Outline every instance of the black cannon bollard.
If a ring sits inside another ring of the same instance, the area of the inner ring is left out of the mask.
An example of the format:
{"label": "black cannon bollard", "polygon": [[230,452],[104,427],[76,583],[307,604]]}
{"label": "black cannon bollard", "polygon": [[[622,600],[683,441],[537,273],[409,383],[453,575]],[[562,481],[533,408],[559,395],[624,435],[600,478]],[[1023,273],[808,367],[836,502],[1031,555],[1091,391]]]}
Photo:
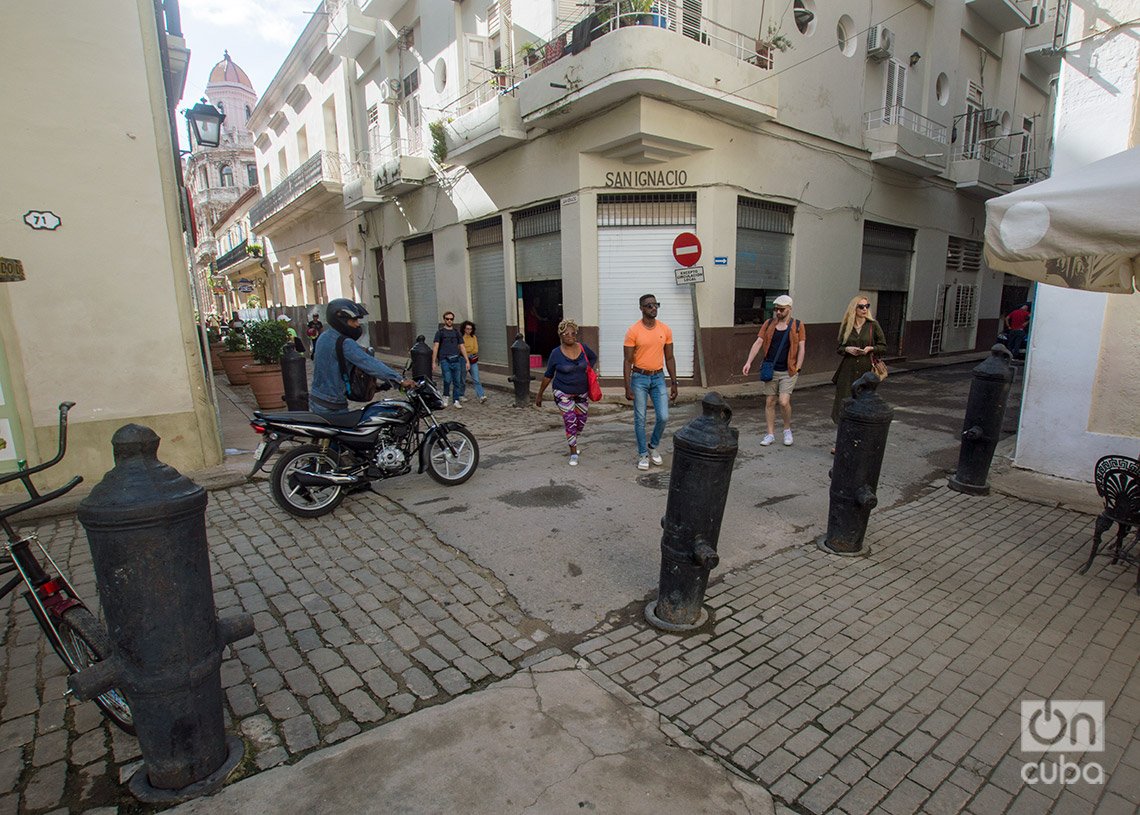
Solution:
{"label": "black cannon bollard", "polygon": [[876,493],[890,425],[894,410],[879,397],[876,390],[881,380],[869,371],[852,384],[852,398],[844,401],[838,427],[835,461],[832,468],[827,530],[817,541],[817,547],[828,553],[849,556],[865,556],[871,553],[862,547],[870,513],[877,503]]}
{"label": "black cannon bollard", "polygon": [[425,341],[425,335],[419,335],[410,350],[411,368],[411,376],[413,380],[432,379],[433,370],[432,361],[432,349]]}
{"label": "black cannon bollard", "polygon": [[994,452],[998,443],[1013,378],[1010,352],[1004,345],[996,344],[991,348],[991,355],[973,370],[973,378],[966,408],[959,458],[956,473],[949,478],[948,485],[952,490],[973,495],[988,495],[990,491],[987,480]]}
{"label": "black cannon bollard", "polygon": [[669,631],[684,631],[700,627],[707,619],[707,612],[702,606],[710,571],[719,564],[717,545],[734,462],[738,449],[738,430],[729,426],[732,411],[718,393],[710,392],[702,402],[703,413],[674,434],[674,450],[666,512],[662,520],[661,561],[658,597],[645,608],[645,617],[650,624]]}
{"label": "black cannon bollard", "polygon": [[156,459],[160,438],[149,428],[134,424],[121,427],[113,436],[115,466],[81,504],[77,516],[87,531],[101,604],[106,614],[112,656],[68,678],[77,698],[85,701],[116,685],[130,703],[144,765],[130,780],[131,792],[142,801],[170,803],[206,794],[220,788],[245,754],[242,740],[225,734],[220,669],[223,646],[254,634],[252,618],[244,613],[218,620],[215,610],[205,525],[206,490]]}
{"label": "black cannon bollard", "polygon": [[514,384],[515,407],[526,407],[530,404],[529,385],[532,379],[530,367],[530,349],[523,336],[520,332],[511,347],[511,361],[512,373],[507,379]]}
{"label": "black cannon bollard", "polygon": [[309,407],[309,396],[307,388],[307,368],[305,356],[297,351],[293,344],[289,343],[285,346],[281,361],[282,377],[284,389],[284,400],[289,411],[307,411]]}

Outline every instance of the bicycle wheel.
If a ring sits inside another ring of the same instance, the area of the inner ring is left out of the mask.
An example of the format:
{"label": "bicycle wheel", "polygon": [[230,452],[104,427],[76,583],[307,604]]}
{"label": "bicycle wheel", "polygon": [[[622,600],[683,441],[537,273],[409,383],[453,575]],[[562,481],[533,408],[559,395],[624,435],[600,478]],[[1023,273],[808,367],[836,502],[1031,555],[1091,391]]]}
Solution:
{"label": "bicycle wheel", "polygon": [[[110,655],[111,649],[106,633],[93,614],[84,607],[76,606],[67,610],[55,622],[58,629],[65,660],[72,672],[77,672]],[[112,689],[93,700],[111,722],[127,733],[135,735],[132,713],[125,697],[118,689]]]}

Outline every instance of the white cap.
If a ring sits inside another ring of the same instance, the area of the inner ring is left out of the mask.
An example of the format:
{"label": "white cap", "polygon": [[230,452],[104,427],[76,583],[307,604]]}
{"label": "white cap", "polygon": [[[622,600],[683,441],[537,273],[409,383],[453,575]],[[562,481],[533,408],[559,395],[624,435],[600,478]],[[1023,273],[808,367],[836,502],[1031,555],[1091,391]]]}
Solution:
{"label": "white cap", "polygon": [[784,307],[782,306],[790,307],[793,305],[793,301],[791,297],[787,295],[779,295],[774,301],[774,305]]}

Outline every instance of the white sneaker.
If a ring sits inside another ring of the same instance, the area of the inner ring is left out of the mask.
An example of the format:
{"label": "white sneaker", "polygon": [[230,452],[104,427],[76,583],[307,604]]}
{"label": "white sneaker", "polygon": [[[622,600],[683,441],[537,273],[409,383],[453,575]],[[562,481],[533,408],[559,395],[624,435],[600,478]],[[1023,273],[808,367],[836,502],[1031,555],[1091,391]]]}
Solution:
{"label": "white sneaker", "polygon": [[442,401],[442,407],[445,408],[449,407],[450,403],[450,399],[448,397],[444,397]]}
{"label": "white sneaker", "polygon": [[763,438],[760,443],[761,446],[768,446],[774,443],[775,439],[774,434],[766,434]]}
{"label": "white sneaker", "polygon": [[654,465],[659,466],[663,464],[663,459],[659,452],[655,449],[651,448],[649,451],[650,462]]}
{"label": "white sneaker", "polygon": [[463,407],[459,399],[456,399],[453,404],[454,409],[459,409]]}
{"label": "white sneaker", "polygon": [[577,466],[579,462],[579,454],[570,454],[569,463],[570,466]]}
{"label": "white sneaker", "polygon": [[485,395],[480,397],[480,403],[486,403],[487,401],[487,396]]}
{"label": "white sneaker", "polygon": [[784,429],[783,442],[785,446],[791,446],[793,443],[793,435],[791,429]]}
{"label": "white sneaker", "polygon": [[640,457],[637,467],[640,470],[649,470],[649,459],[648,455]]}

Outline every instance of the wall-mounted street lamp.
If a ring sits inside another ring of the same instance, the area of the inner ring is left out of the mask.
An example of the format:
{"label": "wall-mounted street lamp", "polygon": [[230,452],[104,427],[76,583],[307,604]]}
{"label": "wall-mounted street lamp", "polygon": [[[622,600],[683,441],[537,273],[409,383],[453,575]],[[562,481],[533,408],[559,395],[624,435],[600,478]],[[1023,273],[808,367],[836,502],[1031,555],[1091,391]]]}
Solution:
{"label": "wall-mounted street lamp", "polygon": [[205,147],[216,147],[220,144],[221,132],[221,125],[225,118],[224,114],[208,103],[203,98],[200,102],[184,112],[193,135],[191,149],[195,143]]}
{"label": "wall-mounted street lamp", "polygon": [[909,60],[909,67],[915,67],[922,58],[922,56],[919,52],[915,51],[910,55]]}

